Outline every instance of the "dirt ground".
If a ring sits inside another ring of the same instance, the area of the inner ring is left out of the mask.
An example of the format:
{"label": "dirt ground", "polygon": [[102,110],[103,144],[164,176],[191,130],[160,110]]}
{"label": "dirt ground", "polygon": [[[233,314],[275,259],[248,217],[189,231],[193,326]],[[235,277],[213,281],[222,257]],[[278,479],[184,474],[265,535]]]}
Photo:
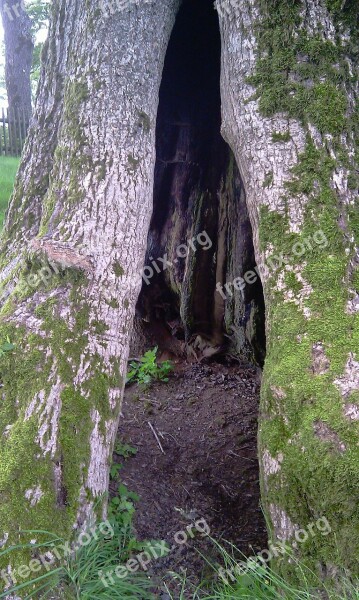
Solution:
{"label": "dirt ground", "polygon": [[[227,540],[248,555],[267,547],[265,526],[259,503],[259,482],[256,439],[259,381],[256,369],[247,365],[213,363],[209,364],[197,363],[178,363],[168,383],[156,383],[143,392],[135,384],[126,389],[118,436],[120,442],[129,444],[137,449],[137,455],[126,460],[115,455],[115,461],[124,465],[120,473],[120,480],[140,496],[135,521],[136,532],[140,539],[165,539],[171,548],[169,556],[152,562],[149,573],[163,577],[167,571],[184,573],[194,585],[211,571],[198,551],[211,561],[216,559],[215,545],[197,531],[194,539],[186,528],[204,518],[212,537],[219,541]],[[158,598],[169,598],[159,585]],[[184,537],[180,532],[187,532],[188,542],[184,545]],[[112,482],[112,491],[118,487]],[[174,583],[170,581],[169,586],[173,590]]]}

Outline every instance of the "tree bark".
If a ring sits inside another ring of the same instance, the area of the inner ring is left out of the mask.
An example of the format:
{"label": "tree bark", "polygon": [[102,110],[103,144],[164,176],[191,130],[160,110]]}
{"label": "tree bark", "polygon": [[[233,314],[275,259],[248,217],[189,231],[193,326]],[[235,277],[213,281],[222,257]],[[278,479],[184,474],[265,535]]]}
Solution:
{"label": "tree bark", "polygon": [[31,31],[31,21],[27,13],[23,4],[14,0],[0,0],[0,10],[4,31],[5,53],[5,75],[8,104],[10,111],[10,115],[17,111],[24,114],[28,120],[31,114],[31,89],[30,74],[32,62],[32,57],[34,44]]}
{"label": "tree bark", "polygon": [[[64,537],[93,517],[95,502],[107,491],[109,462],[120,409],[130,333],[141,279],[138,275],[144,261],[153,194],[155,157],[155,126],[162,67],[179,0],[168,0],[114,5],[113,1],[56,1],[35,114],[1,243],[0,343],[8,337],[17,347],[1,361],[0,526],[4,533],[3,543],[18,542],[20,529],[58,529]],[[300,554],[314,569],[321,568],[324,575],[345,568],[356,570],[357,532],[359,362],[357,217],[358,181],[357,41],[354,34],[357,16],[351,4],[337,15],[334,2],[303,0],[290,4],[285,0],[217,0],[222,38],[222,96],[223,134],[233,150],[244,186],[252,226],[256,259],[264,286],[268,350],[263,380],[259,438],[263,501],[271,526],[271,537],[293,541],[295,532],[325,515],[332,529],[331,536],[318,535],[299,547]]]}
{"label": "tree bark", "polygon": [[[222,36],[222,89],[223,133],[233,150],[243,179],[253,231],[256,257],[265,289],[267,352],[262,386],[259,437],[263,503],[269,520],[271,538],[295,542],[295,532],[324,516],[329,520],[331,535],[310,535],[306,543],[297,543],[299,553],[316,571],[319,567],[324,575],[334,575],[346,568],[357,574],[359,461],[358,441],[359,362],[358,205],[358,90],[357,3],[352,3],[342,11],[335,9],[335,3],[308,0],[292,3],[279,0],[243,0],[227,2],[218,0],[217,5]],[[271,262],[273,255],[281,258]]]}
{"label": "tree bark", "polygon": [[141,283],[140,271],[144,258],[152,202],[155,154],[155,127],[160,80],[166,48],[177,10],[178,0],[136,4],[115,11],[112,0],[104,3],[60,0],[54,3],[51,27],[35,114],[2,239],[0,340],[8,338],[16,345],[15,351],[2,359],[0,371],[2,384],[0,486],[0,527],[4,534],[3,543],[19,542],[20,530],[33,529],[57,530],[70,538],[72,531],[105,512],[108,472],[119,415],[127,362],[128,346],[135,306]]}

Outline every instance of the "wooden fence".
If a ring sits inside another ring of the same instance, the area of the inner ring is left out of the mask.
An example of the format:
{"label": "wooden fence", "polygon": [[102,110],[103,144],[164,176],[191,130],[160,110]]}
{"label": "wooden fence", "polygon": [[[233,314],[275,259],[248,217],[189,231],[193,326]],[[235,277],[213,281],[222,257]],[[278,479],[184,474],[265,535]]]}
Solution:
{"label": "wooden fence", "polygon": [[2,108],[0,112],[0,155],[16,156],[20,156],[22,151],[28,128],[29,122],[29,117],[25,111],[20,109],[8,109]]}

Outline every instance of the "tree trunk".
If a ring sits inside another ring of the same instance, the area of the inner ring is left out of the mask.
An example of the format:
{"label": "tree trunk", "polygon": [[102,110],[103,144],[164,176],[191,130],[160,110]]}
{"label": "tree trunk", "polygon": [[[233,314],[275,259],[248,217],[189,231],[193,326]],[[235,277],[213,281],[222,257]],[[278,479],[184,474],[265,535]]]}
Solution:
{"label": "tree trunk", "polygon": [[[20,529],[54,529],[53,514],[58,514],[56,527],[64,537],[93,517],[95,501],[107,491],[109,462],[119,414],[132,320],[141,283],[139,272],[143,264],[152,207],[155,161],[155,127],[163,60],[180,0],[123,3],[71,0],[56,1],[35,114],[2,239],[0,344],[8,337],[17,347],[1,359],[2,386],[0,485],[1,498],[0,519],[5,541],[17,542]],[[325,574],[344,567],[353,568],[357,550],[358,428],[358,288],[357,223],[358,179],[357,43],[355,39],[355,2],[329,12],[323,1],[303,0],[290,4],[285,0],[217,0],[222,39],[222,66],[221,81],[223,133],[231,147],[241,173],[235,173],[236,187],[244,190],[253,231],[254,251],[264,287],[268,344],[262,394],[259,440],[263,500],[271,525],[271,536],[292,540],[296,530],[325,515],[334,534],[314,537],[300,546],[301,555]],[[218,204],[218,232],[225,215],[223,197]],[[195,296],[188,291],[183,307],[189,306]],[[158,250],[167,252],[169,242],[160,240]],[[194,214],[183,232],[193,232]],[[232,203],[226,219],[235,220]],[[232,262],[227,273],[236,273]],[[169,282],[176,288],[179,278]]]}
{"label": "tree trunk", "polygon": [[126,369],[129,337],[141,279],[138,274],[143,263],[152,204],[155,154],[155,127],[160,81],[166,48],[177,10],[177,0],[135,4],[114,12],[114,2],[91,2],[59,0],[55,2],[36,110],[2,238],[1,308],[0,343],[8,337],[17,348],[0,360],[2,384],[0,486],[0,528],[4,533],[3,543],[19,542],[19,530],[34,529],[56,530],[70,538],[72,529],[81,527],[93,517],[95,504],[97,516],[104,513],[113,443],[117,428]]}
{"label": "tree trunk", "polygon": [[308,534],[309,540],[298,545],[298,551],[316,571],[319,566],[324,574],[332,575],[345,567],[357,573],[359,515],[358,510],[359,471],[358,466],[359,375],[358,184],[358,148],[359,132],[358,109],[358,15],[356,2],[342,3],[306,0],[290,3],[285,0],[217,0],[222,38],[222,89],[223,133],[233,150],[243,179],[253,231],[256,257],[264,287],[266,310],[267,353],[262,387],[259,438],[263,502],[271,525],[271,537],[294,541],[295,531],[325,515],[333,532],[329,536]]}
{"label": "tree trunk", "polygon": [[31,89],[30,74],[32,62],[33,47],[34,47],[31,30],[31,21],[25,9],[23,4],[14,0],[0,0],[0,10],[4,31],[5,53],[5,75],[8,104],[10,111],[10,116],[19,111],[29,120],[31,113]]}

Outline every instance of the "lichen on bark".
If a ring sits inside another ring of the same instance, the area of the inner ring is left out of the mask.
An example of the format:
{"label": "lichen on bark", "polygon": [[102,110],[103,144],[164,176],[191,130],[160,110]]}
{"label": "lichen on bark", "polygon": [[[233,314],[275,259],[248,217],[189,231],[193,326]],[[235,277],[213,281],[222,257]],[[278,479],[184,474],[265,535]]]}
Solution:
{"label": "lichen on bark", "polygon": [[[358,209],[358,187],[351,183],[352,174],[358,171],[357,97],[358,91],[357,13],[349,2],[340,12],[337,3],[330,3],[335,13],[335,19],[324,2],[300,1],[289,3],[279,0],[242,0],[235,20],[229,13],[220,15],[223,45],[222,75],[223,131],[233,149],[243,177],[254,234],[256,257],[261,270],[266,306],[267,353],[261,395],[259,448],[262,459],[262,482],[263,500],[271,525],[271,535],[291,539],[297,527],[303,528],[324,514],[332,527],[331,535],[319,537],[299,546],[297,552],[306,563],[324,576],[337,576],[346,569],[357,575],[359,517],[356,498],[359,481],[358,424],[345,417],[344,398],[335,381],[345,376],[349,361],[358,359],[359,335],[357,303],[358,293],[358,224],[355,215]],[[271,255],[282,256],[278,269],[269,269],[266,261]],[[279,468],[268,472],[268,456],[275,460],[279,454],[282,458]],[[294,565],[281,562],[279,567],[291,577],[296,577]],[[349,394],[354,404],[359,382],[353,374],[354,382]],[[319,369],[315,357],[319,347],[326,369]],[[304,252],[295,256],[296,244],[303,244]],[[271,181],[265,185],[268,172],[272,174]],[[315,243],[315,236],[327,243]]]}
{"label": "lichen on bark", "polygon": [[[108,19],[109,2],[103,2],[99,13],[96,0],[86,2],[57,0],[53,5],[53,12],[34,120],[29,135],[1,241],[1,291],[0,340],[11,339],[16,349],[1,362],[0,463],[0,527],[6,539],[6,546],[42,536],[22,533],[25,529],[54,531],[69,539],[90,521],[105,514],[109,467],[120,410],[133,316],[140,285],[138,274],[144,259],[146,239],[152,205],[155,135],[149,124],[155,122],[163,62],[178,3],[173,0],[119,10]],[[23,553],[19,552],[3,556],[1,568],[10,568],[26,562]],[[128,154],[138,157],[137,170],[128,167]],[[138,43],[137,52],[133,52],[133,39]]]}

